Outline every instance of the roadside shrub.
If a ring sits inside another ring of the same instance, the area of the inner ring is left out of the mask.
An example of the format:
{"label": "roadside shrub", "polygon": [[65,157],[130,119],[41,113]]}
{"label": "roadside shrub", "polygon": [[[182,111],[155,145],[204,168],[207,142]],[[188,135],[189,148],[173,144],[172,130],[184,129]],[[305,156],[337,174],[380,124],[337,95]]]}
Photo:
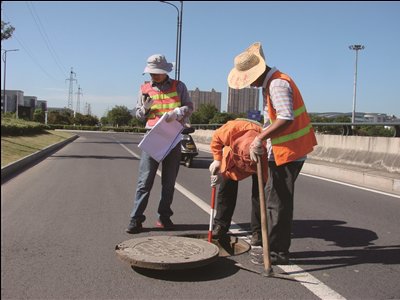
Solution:
{"label": "roadside shrub", "polygon": [[3,117],[1,121],[1,135],[19,136],[28,135],[42,134],[47,132],[46,131],[50,128],[45,125],[40,123],[27,121],[20,119],[7,118]]}

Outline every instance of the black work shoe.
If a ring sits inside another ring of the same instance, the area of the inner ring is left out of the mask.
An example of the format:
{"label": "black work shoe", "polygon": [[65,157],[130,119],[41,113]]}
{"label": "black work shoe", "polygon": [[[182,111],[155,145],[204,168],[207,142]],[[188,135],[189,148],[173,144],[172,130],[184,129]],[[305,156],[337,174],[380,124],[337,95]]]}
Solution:
{"label": "black work shoe", "polygon": [[272,251],[270,254],[271,260],[271,264],[276,265],[285,265],[289,264],[289,255],[285,253],[281,252],[277,253]]}
{"label": "black work shoe", "polygon": [[130,224],[128,226],[125,231],[130,234],[134,234],[139,233],[143,230],[142,223],[137,221],[138,220],[132,219],[131,218]]}
{"label": "black work shoe", "polygon": [[253,232],[250,243],[252,247],[253,246],[262,246],[262,236],[260,232]]}
{"label": "black work shoe", "polygon": [[172,221],[168,218],[164,219],[159,219],[157,220],[156,225],[157,228],[161,228],[167,230],[172,230],[174,229],[174,225]]}
{"label": "black work shoe", "polygon": [[[289,256],[283,253],[279,253],[271,252],[270,255],[270,259],[271,265],[288,265],[289,263]],[[252,258],[251,261],[253,264],[260,265],[264,265],[264,262],[263,255],[259,255]]]}
{"label": "black work shoe", "polygon": [[228,230],[227,228],[226,230],[226,228],[222,226],[217,224],[214,228],[212,232],[212,237],[216,239],[220,239],[223,236],[227,234]]}

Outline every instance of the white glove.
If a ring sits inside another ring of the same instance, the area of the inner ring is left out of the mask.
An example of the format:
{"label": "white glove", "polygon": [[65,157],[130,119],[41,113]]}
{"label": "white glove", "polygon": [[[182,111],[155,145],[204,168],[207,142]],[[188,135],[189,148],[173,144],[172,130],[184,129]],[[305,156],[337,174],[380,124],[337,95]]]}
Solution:
{"label": "white glove", "polygon": [[211,174],[212,175],[216,174],[219,170],[220,169],[221,161],[215,160],[210,164],[209,169],[209,170]]}
{"label": "white glove", "polygon": [[171,121],[177,120],[179,121],[177,117],[178,117],[177,112],[180,111],[179,108],[175,108],[175,109],[170,111],[166,113],[167,115],[166,121],[169,122],[173,122]]}
{"label": "white glove", "polygon": [[263,150],[262,140],[256,136],[250,146],[250,157],[252,161],[257,162],[258,162],[258,156],[260,156],[264,154],[264,148]]}
{"label": "white glove", "polygon": [[221,173],[216,174],[218,175],[211,175],[211,187],[213,187],[219,184],[223,181],[223,178]]}
{"label": "white glove", "polygon": [[191,112],[188,106],[183,106],[179,108],[180,110],[180,114],[177,115],[182,115],[182,118],[189,118],[191,114]]}
{"label": "white glove", "polygon": [[142,100],[143,106],[145,109],[145,110],[149,110],[153,104],[154,100],[155,99],[153,99],[147,95],[143,94],[142,96]]}
{"label": "white glove", "polygon": [[174,111],[176,114],[176,119],[177,121],[181,121],[184,116],[184,113],[181,108],[182,107],[178,107],[174,109]]}

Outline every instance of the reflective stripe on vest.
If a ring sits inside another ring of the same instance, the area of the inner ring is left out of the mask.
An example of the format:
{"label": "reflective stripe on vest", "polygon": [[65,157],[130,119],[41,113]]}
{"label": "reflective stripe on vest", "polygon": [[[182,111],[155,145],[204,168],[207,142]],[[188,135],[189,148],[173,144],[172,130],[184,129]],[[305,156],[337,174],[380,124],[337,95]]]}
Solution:
{"label": "reflective stripe on vest", "polygon": [[310,124],[304,128],[297,131],[293,133],[275,138],[274,137],[271,141],[272,145],[275,145],[283,143],[296,139],[305,135],[309,133],[312,127],[312,125]]}
{"label": "reflective stripe on vest", "polygon": [[[307,134],[311,130],[312,126],[310,122],[307,126],[295,132],[282,136],[270,139],[273,146],[281,143],[287,142],[291,140],[296,139]],[[294,117],[296,118],[300,116],[301,114],[306,112],[306,109],[304,105],[294,111]]]}

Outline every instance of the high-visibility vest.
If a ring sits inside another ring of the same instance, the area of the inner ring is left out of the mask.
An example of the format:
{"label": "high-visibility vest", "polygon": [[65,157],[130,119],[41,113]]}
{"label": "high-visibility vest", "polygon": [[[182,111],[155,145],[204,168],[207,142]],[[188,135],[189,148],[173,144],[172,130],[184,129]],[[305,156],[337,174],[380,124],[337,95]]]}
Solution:
{"label": "high-visibility vest", "polygon": [[146,83],[141,86],[141,90],[142,94],[148,94],[154,101],[147,116],[147,120],[146,127],[153,127],[161,117],[163,114],[181,106],[181,102],[179,96],[177,92],[177,87],[178,81],[171,79],[171,85],[170,89],[162,91],[154,90],[150,82]]}
{"label": "high-visibility vest", "polygon": [[313,147],[318,144],[313,129],[301,95],[296,85],[290,77],[277,70],[268,81],[266,91],[266,100],[269,118],[272,124],[276,119],[276,111],[272,105],[269,93],[269,87],[272,80],[277,79],[282,79],[288,82],[292,90],[294,119],[288,127],[283,131],[271,136],[271,143],[275,161],[278,166],[298,159],[313,151]]}

